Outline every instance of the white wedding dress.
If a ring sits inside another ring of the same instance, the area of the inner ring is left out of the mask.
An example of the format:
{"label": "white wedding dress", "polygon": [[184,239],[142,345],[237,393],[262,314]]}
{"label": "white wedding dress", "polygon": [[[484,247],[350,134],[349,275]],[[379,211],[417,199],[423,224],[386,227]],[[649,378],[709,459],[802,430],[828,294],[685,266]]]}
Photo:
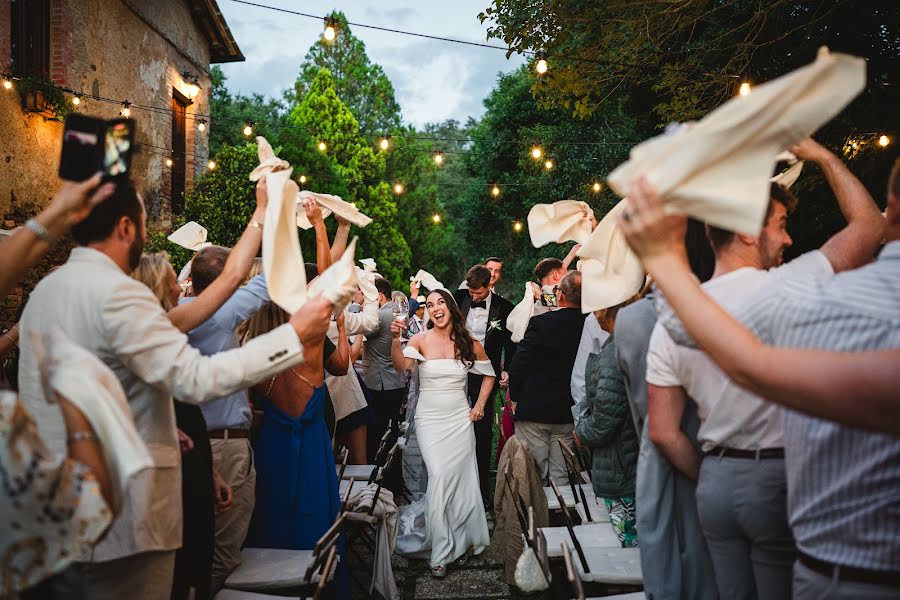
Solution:
{"label": "white wedding dress", "polygon": [[428,558],[432,567],[449,564],[471,549],[475,555],[484,550],[490,543],[486,517],[480,491],[475,450],[475,439],[466,392],[468,372],[495,376],[490,361],[476,361],[471,368],[456,359],[425,359],[415,348],[407,347],[403,355],[418,361],[419,394],[414,416],[416,435],[428,473],[427,491],[423,499],[401,508],[400,527],[396,548],[399,554],[420,558]]}

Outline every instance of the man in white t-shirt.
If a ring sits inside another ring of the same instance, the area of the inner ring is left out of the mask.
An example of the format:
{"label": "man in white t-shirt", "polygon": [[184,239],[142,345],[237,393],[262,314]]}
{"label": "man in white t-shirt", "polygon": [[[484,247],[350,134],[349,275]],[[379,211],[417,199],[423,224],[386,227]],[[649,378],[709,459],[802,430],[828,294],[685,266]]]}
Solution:
{"label": "man in white t-shirt", "polygon": [[[787,518],[782,409],[736,386],[702,351],[675,344],[661,323],[656,323],[647,355],[648,423],[651,439],[674,466],[698,482],[696,496],[701,525],[709,546],[720,598],[791,598],[791,569],[796,553]],[[816,162],[822,168],[848,224],[819,249],[782,265],[782,253],[792,242],[786,230],[787,217],[797,200],[786,190],[774,183],[764,226],[759,238],[708,227],[708,235],[717,258],[713,278],[702,286],[721,305],[732,313],[801,276],[828,277],[838,271],[854,268],[870,261],[883,233],[878,229],[877,208],[864,187],[836,156],[809,138],[791,150],[801,159]],[[696,401],[701,422],[698,436],[704,456],[700,455],[681,432],[680,421],[688,395]]]}

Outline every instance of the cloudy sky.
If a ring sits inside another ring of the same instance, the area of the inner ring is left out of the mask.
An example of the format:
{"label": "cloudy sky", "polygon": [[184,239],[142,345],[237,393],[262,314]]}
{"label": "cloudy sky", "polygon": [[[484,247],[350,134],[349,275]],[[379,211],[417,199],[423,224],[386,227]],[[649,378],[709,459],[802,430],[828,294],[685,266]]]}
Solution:
{"label": "cloudy sky", "polygon": [[[484,112],[482,101],[493,87],[499,72],[508,72],[522,63],[523,58],[514,54],[508,61],[503,51],[430,40],[356,27],[352,32],[364,42],[370,59],[382,66],[394,85],[396,97],[402,108],[404,120],[418,126],[451,118],[464,122],[469,117],[478,117]],[[222,64],[232,91],[277,96],[295,80],[301,62],[311,44],[322,34],[323,22],[237,3],[230,0],[217,1],[246,59],[244,63]],[[336,9],[345,12],[349,21],[477,42],[485,42],[486,28],[477,20],[477,14],[489,5],[490,0],[456,0],[452,2],[380,0],[376,3],[370,0],[328,1],[255,0],[256,3],[301,11],[309,14],[324,15]]]}

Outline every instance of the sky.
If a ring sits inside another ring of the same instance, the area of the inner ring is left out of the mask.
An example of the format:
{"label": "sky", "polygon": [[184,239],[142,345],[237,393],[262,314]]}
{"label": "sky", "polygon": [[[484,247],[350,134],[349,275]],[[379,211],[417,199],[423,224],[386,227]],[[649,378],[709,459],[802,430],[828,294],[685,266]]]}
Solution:
{"label": "sky", "polygon": [[[479,118],[484,113],[483,100],[494,86],[499,72],[509,72],[523,63],[523,57],[514,55],[507,59],[503,51],[430,40],[351,26],[354,35],[364,41],[369,59],[381,65],[393,83],[404,121],[420,127],[426,123],[455,119],[463,123],[470,117]],[[236,3],[231,0],[218,0],[218,4],[247,61],[240,63],[228,63],[221,65],[228,79],[227,86],[231,91],[245,94],[254,93],[275,97],[294,83],[302,61],[312,43],[321,35],[324,25],[322,21]],[[273,0],[253,0],[258,4],[280,7],[323,16],[334,10],[342,10],[349,21],[476,42],[486,42],[486,27],[476,16],[490,4],[490,0],[473,0],[401,2],[396,0],[355,0],[340,2]],[[501,45],[496,39],[491,44]]]}

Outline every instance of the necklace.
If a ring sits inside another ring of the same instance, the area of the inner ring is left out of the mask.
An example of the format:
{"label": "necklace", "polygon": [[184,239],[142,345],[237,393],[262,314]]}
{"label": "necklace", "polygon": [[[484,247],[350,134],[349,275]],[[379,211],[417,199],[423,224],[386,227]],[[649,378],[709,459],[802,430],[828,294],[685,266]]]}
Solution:
{"label": "necklace", "polygon": [[[298,378],[308,385],[314,390],[316,389],[314,385],[305,377],[299,373],[293,368],[289,368],[290,372],[291,372]],[[269,396],[274,385],[277,375],[271,379],[271,380],[266,393],[266,396]]]}

